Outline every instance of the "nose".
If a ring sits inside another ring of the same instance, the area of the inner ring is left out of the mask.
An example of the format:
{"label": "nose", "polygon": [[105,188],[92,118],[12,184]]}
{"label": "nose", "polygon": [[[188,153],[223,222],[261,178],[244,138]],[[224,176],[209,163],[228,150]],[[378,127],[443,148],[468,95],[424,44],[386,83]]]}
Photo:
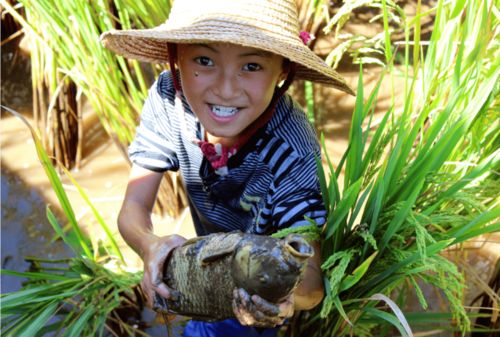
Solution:
{"label": "nose", "polygon": [[239,83],[238,75],[238,71],[227,69],[223,69],[218,77],[216,86],[215,87],[215,94],[223,100],[228,101],[235,97],[239,95],[240,88]]}
{"label": "nose", "polygon": [[313,256],[313,250],[311,246],[302,236],[295,234],[289,234],[285,239],[285,245],[287,249],[292,255],[301,260],[304,260]]}

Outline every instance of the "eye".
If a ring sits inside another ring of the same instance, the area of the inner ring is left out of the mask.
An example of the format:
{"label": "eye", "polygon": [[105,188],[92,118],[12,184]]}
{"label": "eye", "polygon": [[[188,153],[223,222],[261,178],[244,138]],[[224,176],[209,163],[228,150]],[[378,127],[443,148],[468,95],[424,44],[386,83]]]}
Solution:
{"label": "eye", "polygon": [[244,71],[248,71],[253,72],[261,70],[262,68],[259,64],[255,63],[247,63],[249,64],[245,64],[243,68]]}
{"label": "eye", "polygon": [[208,57],[204,56],[199,56],[201,57],[197,57],[194,59],[196,63],[197,63],[203,66],[213,66],[214,64],[212,60]]}
{"label": "eye", "polygon": [[268,274],[264,273],[259,275],[259,282],[262,284],[267,284],[269,280],[270,276]]}

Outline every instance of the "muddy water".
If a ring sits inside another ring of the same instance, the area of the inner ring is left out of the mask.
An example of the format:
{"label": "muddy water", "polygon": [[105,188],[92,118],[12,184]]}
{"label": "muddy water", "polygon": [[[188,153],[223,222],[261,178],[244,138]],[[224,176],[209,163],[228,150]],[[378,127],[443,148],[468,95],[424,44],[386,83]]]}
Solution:
{"label": "muddy water", "polygon": [[[24,270],[29,266],[22,257],[30,255],[45,257],[58,257],[69,252],[58,242],[51,242],[53,231],[46,219],[45,208],[47,204],[51,204],[57,213],[58,203],[42,168],[37,159],[32,140],[26,128],[20,121],[2,113],[0,124],[0,137],[2,176],[1,185],[1,254],[2,268]],[[86,120],[88,127],[85,134],[87,146],[84,150],[85,158],[80,169],[72,172],[73,176],[87,192],[92,201],[114,233],[130,265],[140,266],[140,260],[122,241],[116,229],[115,221],[125,189],[128,173],[128,164],[119,152],[95,124],[95,115],[89,114]],[[354,99],[325,88],[317,88],[318,108],[322,113],[319,130],[325,132],[328,151],[336,164],[347,146],[348,131]],[[29,64],[26,57],[8,50],[8,44],[6,48],[2,47],[2,103],[20,111],[27,116],[31,116],[31,85],[29,81]],[[466,271],[468,275],[478,274],[481,280],[487,281],[491,275],[491,270],[498,256],[498,237],[494,237],[489,240],[495,242],[487,249],[473,246],[466,258],[475,269]],[[87,205],[81,199],[75,189],[68,180],[62,177],[72,205],[83,228],[94,236],[101,235]],[[178,233],[187,237],[193,237],[194,233],[187,214],[177,222],[167,218],[154,218],[155,229],[158,234]],[[440,294],[431,289],[424,289],[432,310],[439,311],[446,307]],[[2,275],[2,293],[18,289],[20,285],[20,280]],[[385,111],[389,102],[387,93],[382,92],[377,110],[380,114]],[[471,275],[469,281],[470,288],[467,299],[469,300],[481,290]],[[374,85],[378,74],[368,72],[365,76],[367,93]],[[347,81],[354,87],[357,79],[357,71],[347,75]],[[419,310],[419,305],[415,300],[407,310],[410,312]],[[162,325],[157,325],[157,329],[162,329]],[[444,336],[440,332],[434,336]],[[157,332],[152,335],[165,335]]]}
{"label": "muddy water", "polygon": [[[3,122],[7,116],[2,112],[2,126],[1,131],[2,139],[1,202],[1,268],[19,271],[25,271],[30,265],[24,260],[24,256],[31,256],[47,258],[58,258],[70,256],[69,249],[59,242],[52,242],[54,233],[45,216],[46,202],[41,192],[28,184],[15,171],[9,170],[9,162],[18,161],[24,154],[17,151],[17,157],[7,158],[3,156],[5,148],[19,140],[8,136],[9,132],[5,128]],[[13,107],[22,113],[31,113],[31,103],[30,65],[26,56],[14,50],[10,43],[2,47],[2,79],[1,83],[2,99],[2,105]],[[17,290],[21,286],[22,278],[8,276],[1,274],[1,293]]]}
{"label": "muddy water", "polygon": [[[1,182],[1,196],[2,200],[1,211],[1,265],[3,269],[19,271],[25,271],[30,265],[24,260],[25,256],[54,259],[72,256],[70,250],[59,241],[53,242],[53,231],[45,216],[46,203],[40,193],[26,185],[19,177],[5,169],[2,169]],[[1,292],[4,293],[18,290],[23,279],[2,274],[1,279]]]}

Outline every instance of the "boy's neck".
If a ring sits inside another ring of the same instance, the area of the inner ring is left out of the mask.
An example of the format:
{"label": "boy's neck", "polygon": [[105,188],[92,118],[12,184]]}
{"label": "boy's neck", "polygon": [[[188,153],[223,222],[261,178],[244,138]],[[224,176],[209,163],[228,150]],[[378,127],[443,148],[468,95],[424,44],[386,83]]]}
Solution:
{"label": "boy's neck", "polygon": [[221,137],[214,136],[207,132],[206,136],[208,141],[213,144],[217,144],[218,143],[227,148],[230,148],[236,144],[237,140],[235,137],[231,138]]}

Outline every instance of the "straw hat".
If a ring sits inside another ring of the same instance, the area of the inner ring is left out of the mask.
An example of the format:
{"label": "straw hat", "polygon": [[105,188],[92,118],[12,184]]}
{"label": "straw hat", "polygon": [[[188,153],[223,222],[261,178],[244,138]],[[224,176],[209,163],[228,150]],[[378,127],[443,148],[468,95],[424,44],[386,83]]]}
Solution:
{"label": "straw hat", "polygon": [[100,39],[105,47],[123,56],[149,62],[157,62],[164,63],[168,62],[167,43],[201,43],[222,42],[241,45],[271,52],[282,56],[297,64],[295,77],[335,87],[350,94],[355,94],[342,77],[309,49],[300,36],[296,5],[294,0],[177,0],[172,7],[169,18],[163,25],[150,29],[126,30],[115,30],[103,33]]}

